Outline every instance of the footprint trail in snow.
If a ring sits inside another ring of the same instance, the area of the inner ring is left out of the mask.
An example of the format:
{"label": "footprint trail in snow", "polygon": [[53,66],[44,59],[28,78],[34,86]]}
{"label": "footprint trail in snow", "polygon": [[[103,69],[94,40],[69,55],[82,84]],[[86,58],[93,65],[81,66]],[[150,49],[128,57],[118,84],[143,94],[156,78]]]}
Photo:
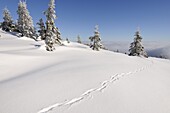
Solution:
{"label": "footprint trail in snow", "polygon": [[154,64],[152,60],[151,63],[151,64],[147,66],[143,67],[140,68],[133,71],[132,71],[125,73],[116,74],[112,76],[111,76],[109,80],[106,80],[100,83],[102,84],[97,88],[93,88],[86,91],[78,97],[72,99],[68,101],[65,101],[61,103],[57,103],[48,107],[44,108],[41,110],[36,113],[47,113],[53,110],[53,109],[62,107],[66,106],[70,106],[70,107],[74,104],[78,103],[88,98],[88,97],[92,97],[93,94],[99,92],[103,92],[110,84],[115,82],[119,80],[120,79],[125,76],[134,74],[139,72],[144,71],[144,70],[149,68]]}

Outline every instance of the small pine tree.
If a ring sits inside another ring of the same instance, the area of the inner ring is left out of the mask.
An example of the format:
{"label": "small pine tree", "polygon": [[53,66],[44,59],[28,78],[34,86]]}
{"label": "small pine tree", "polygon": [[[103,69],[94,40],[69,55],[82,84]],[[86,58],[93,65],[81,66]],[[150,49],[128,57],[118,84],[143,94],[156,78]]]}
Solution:
{"label": "small pine tree", "polygon": [[30,17],[29,11],[28,11],[26,2],[22,1],[24,2],[20,1],[18,5],[18,11],[17,9],[18,18],[18,22],[17,24],[18,30],[22,35],[23,36],[29,37],[31,38],[35,38],[36,34],[35,29],[33,25],[33,21],[31,15]]}
{"label": "small pine tree", "polygon": [[78,34],[77,39],[77,43],[81,43],[80,44],[82,43],[81,40],[80,36]]}
{"label": "small pine tree", "polygon": [[0,22],[0,28],[2,28],[2,22]]}
{"label": "small pine tree", "polygon": [[42,18],[41,18],[37,24],[39,27],[39,31],[38,29],[39,35],[41,38],[41,40],[45,40],[46,29]]}
{"label": "small pine tree", "polygon": [[67,37],[66,39],[67,43],[70,43],[69,39]]}
{"label": "small pine tree", "polygon": [[89,38],[91,42],[90,47],[91,48],[94,50],[99,51],[99,48],[103,48],[101,43],[99,42],[101,41],[100,34],[98,30],[98,25],[96,25],[95,28],[95,32],[94,33],[95,35]]}
{"label": "small pine tree", "polygon": [[54,44],[58,44],[60,45],[62,44],[61,41],[60,33],[57,27],[55,27],[55,22],[53,21],[57,18],[55,12],[55,0],[50,0],[49,6],[47,10],[47,11],[44,12],[44,15],[45,13],[47,19],[46,22],[46,33],[45,37],[46,49],[48,51],[53,51],[55,49]]}
{"label": "small pine tree", "polygon": [[147,53],[146,53],[142,44],[142,36],[141,38],[140,33],[138,30],[135,35],[134,42],[131,43],[129,51],[131,53],[128,55],[133,56],[141,56],[148,57]]}
{"label": "small pine tree", "polygon": [[14,27],[13,21],[9,11],[7,8],[4,8],[3,13],[3,17],[4,21],[3,21],[1,26],[2,28],[2,30],[8,31],[12,31],[12,30]]}

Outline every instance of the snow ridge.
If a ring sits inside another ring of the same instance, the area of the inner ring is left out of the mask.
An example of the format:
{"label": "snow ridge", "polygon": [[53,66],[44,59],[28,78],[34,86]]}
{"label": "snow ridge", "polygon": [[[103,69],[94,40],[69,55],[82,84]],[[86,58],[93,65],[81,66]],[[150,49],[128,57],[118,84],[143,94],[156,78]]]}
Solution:
{"label": "snow ridge", "polygon": [[133,71],[131,71],[124,73],[116,74],[110,77],[110,79],[103,81],[99,87],[90,89],[86,91],[81,95],[78,97],[72,99],[68,101],[65,101],[61,103],[57,103],[48,107],[44,108],[37,112],[38,113],[47,113],[53,110],[54,108],[67,106],[71,107],[74,104],[76,104],[88,98],[88,97],[92,97],[93,94],[98,92],[102,92],[101,93],[110,85],[112,84],[110,83],[114,83],[123,77],[130,75],[132,75],[140,72],[150,68],[154,63],[154,62],[150,60],[151,64],[148,65],[144,67],[142,67]]}

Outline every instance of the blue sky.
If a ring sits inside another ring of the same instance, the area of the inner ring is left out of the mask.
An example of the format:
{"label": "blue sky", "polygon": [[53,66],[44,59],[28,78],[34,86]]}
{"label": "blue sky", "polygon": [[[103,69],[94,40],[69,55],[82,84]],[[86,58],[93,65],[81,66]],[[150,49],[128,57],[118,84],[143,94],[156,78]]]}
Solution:
{"label": "blue sky", "polygon": [[[63,39],[68,38],[75,41],[78,34],[85,40],[88,40],[88,37],[93,35],[94,27],[97,23],[99,26],[99,32],[100,30],[102,40],[107,41],[132,41],[136,30],[138,26],[140,27],[142,38],[143,36],[143,41],[170,41],[170,0],[56,0],[56,13],[58,17],[56,21],[56,26],[60,29]],[[49,0],[27,0],[27,4],[30,14],[33,18],[34,24],[41,18],[46,19],[42,12],[47,9]],[[1,16],[0,21],[2,21],[2,11],[5,6],[9,9],[14,20],[16,20],[17,16],[16,11],[19,0],[0,0],[0,6],[1,12],[0,10]]]}

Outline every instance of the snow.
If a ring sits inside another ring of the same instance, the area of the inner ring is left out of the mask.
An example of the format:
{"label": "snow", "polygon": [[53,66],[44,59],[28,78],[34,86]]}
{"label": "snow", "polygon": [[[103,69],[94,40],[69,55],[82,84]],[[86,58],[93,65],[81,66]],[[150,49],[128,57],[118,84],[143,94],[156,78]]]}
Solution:
{"label": "snow", "polygon": [[72,42],[68,43],[64,42],[65,46],[57,46],[55,51],[51,52],[46,51],[45,48],[44,42],[39,41],[39,42],[25,38],[18,38],[10,34],[0,30],[1,39],[0,40],[0,92],[0,113],[170,113],[170,75],[169,77],[170,69],[170,60],[149,57],[148,59],[139,57],[134,57],[119,53],[104,50],[98,51],[94,51],[90,48],[84,45]]}

